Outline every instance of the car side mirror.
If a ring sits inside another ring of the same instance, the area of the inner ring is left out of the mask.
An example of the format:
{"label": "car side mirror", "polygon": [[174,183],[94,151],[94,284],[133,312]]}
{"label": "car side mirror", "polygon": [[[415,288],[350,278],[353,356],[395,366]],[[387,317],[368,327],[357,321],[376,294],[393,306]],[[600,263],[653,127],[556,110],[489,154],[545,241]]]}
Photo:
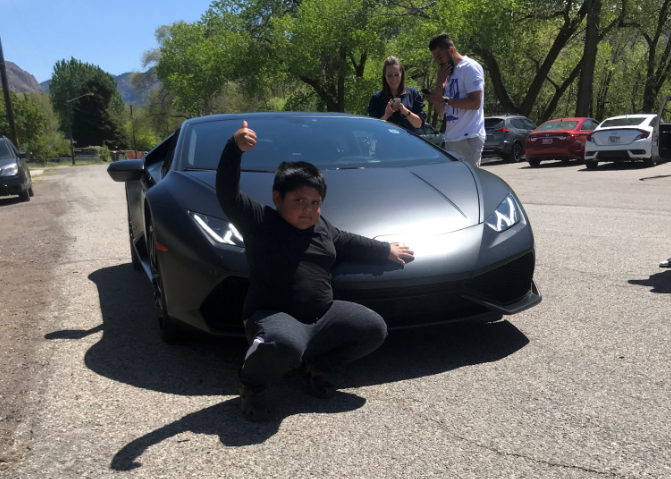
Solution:
{"label": "car side mirror", "polygon": [[145,173],[145,164],[143,159],[132,159],[130,160],[124,160],[111,163],[108,167],[107,171],[111,178],[116,182],[120,182],[137,181],[141,179]]}
{"label": "car side mirror", "polygon": [[19,152],[19,159],[25,159],[27,157],[27,153],[25,152]]}

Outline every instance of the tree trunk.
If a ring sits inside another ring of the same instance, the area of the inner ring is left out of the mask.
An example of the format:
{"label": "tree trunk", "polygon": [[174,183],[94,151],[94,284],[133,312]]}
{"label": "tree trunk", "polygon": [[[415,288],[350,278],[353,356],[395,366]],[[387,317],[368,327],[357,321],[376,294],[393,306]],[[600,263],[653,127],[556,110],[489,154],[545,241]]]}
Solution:
{"label": "tree trunk", "polygon": [[556,92],[541,116],[540,123],[544,122],[550,119],[554,112],[557,106],[559,101],[569,86],[572,85],[581,70],[583,59],[578,63],[569,76],[560,86],[555,85]]}
{"label": "tree trunk", "polygon": [[340,47],[340,65],[338,77],[337,94],[338,95],[337,102],[337,112],[345,112],[345,79],[343,71],[344,66],[347,59],[346,56],[346,48],[344,45]]}
{"label": "tree trunk", "polygon": [[587,7],[587,21],[585,43],[577,95],[576,110],[575,117],[587,117],[589,114],[593,93],[594,71],[598,47],[600,39],[599,29],[601,6],[601,0],[584,0]]}

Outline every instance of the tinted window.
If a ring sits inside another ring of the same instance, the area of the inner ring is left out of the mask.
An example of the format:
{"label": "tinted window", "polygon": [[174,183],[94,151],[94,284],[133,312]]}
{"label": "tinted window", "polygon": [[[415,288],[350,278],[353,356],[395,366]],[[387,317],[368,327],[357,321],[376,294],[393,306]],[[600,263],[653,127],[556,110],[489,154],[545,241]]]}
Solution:
{"label": "tinted window", "polygon": [[601,128],[613,127],[626,126],[634,126],[641,125],[649,119],[649,117],[630,117],[628,118],[622,118],[605,120],[601,125]]}
{"label": "tinted window", "polygon": [[526,129],[530,130],[534,130],[536,127],[536,125],[531,121],[527,119],[524,120],[524,122]]}
{"label": "tinted window", "polygon": [[593,130],[595,126],[596,126],[592,120],[586,120],[583,124],[581,128],[581,131],[589,131]]}
{"label": "tinted window", "polygon": [[519,129],[525,129],[525,127],[523,121],[520,119],[511,119],[511,121],[510,122],[513,127]]}
{"label": "tinted window", "polygon": [[578,125],[579,121],[551,121],[543,124],[536,129],[536,131],[543,131],[564,130],[570,130],[574,129]]}
{"label": "tinted window", "polygon": [[485,119],[485,128],[488,129],[496,129],[500,128],[504,126],[504,120],[499,118],[488,118],[490,119]]}
{"label": "tinted window", "polygon": [[[445,154],[396,125],[368,119],[320,116],[301,116],[254,117],[248,121],[249,127],[257,133],[257,143],[254,149],[245,153],[242,159],[242,168],[246,170],[274,171],[282,161],[307,161],[322,169],[403,166],[452,161]],[[181,151],[181,168],[216,169],[225,143],[241,125],[242,119],[214,121],[189,125],[185,128],[185,138]]]}
{"label": "tinted window", "polygon": [[8,143],[7,141],[0,140],[0,159],[10,159],[14,158],[14,154],[13,149]]}

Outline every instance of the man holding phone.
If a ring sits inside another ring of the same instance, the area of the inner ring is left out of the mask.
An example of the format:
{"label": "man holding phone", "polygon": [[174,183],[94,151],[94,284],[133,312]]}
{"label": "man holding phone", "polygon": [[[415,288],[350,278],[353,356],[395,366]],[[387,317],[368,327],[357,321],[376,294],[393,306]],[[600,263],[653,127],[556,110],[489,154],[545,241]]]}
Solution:
{"label": "man holding phone", "polygon": [[452,41],[447,33],[441,33],[430,40],[429,48],[439,67],[435,91],[423,90],[426,99],[433,104],[439,114],[445,114],[446,125],[445,138],[445,149],[455,151],[464,157],[464,161],[479,168],[486,135],[484,124],[484,72],[482,66],[474,60],[457,52]]}

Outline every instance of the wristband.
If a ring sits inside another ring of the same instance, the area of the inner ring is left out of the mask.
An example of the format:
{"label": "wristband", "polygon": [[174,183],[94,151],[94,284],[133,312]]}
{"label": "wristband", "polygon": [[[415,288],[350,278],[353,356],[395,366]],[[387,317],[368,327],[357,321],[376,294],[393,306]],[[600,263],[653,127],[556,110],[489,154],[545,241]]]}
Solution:
{"label": "wristband", "polygon": [[449,106],[449,101],[453,99],[450,97],[443,97],[443,105],[445,106]]}

